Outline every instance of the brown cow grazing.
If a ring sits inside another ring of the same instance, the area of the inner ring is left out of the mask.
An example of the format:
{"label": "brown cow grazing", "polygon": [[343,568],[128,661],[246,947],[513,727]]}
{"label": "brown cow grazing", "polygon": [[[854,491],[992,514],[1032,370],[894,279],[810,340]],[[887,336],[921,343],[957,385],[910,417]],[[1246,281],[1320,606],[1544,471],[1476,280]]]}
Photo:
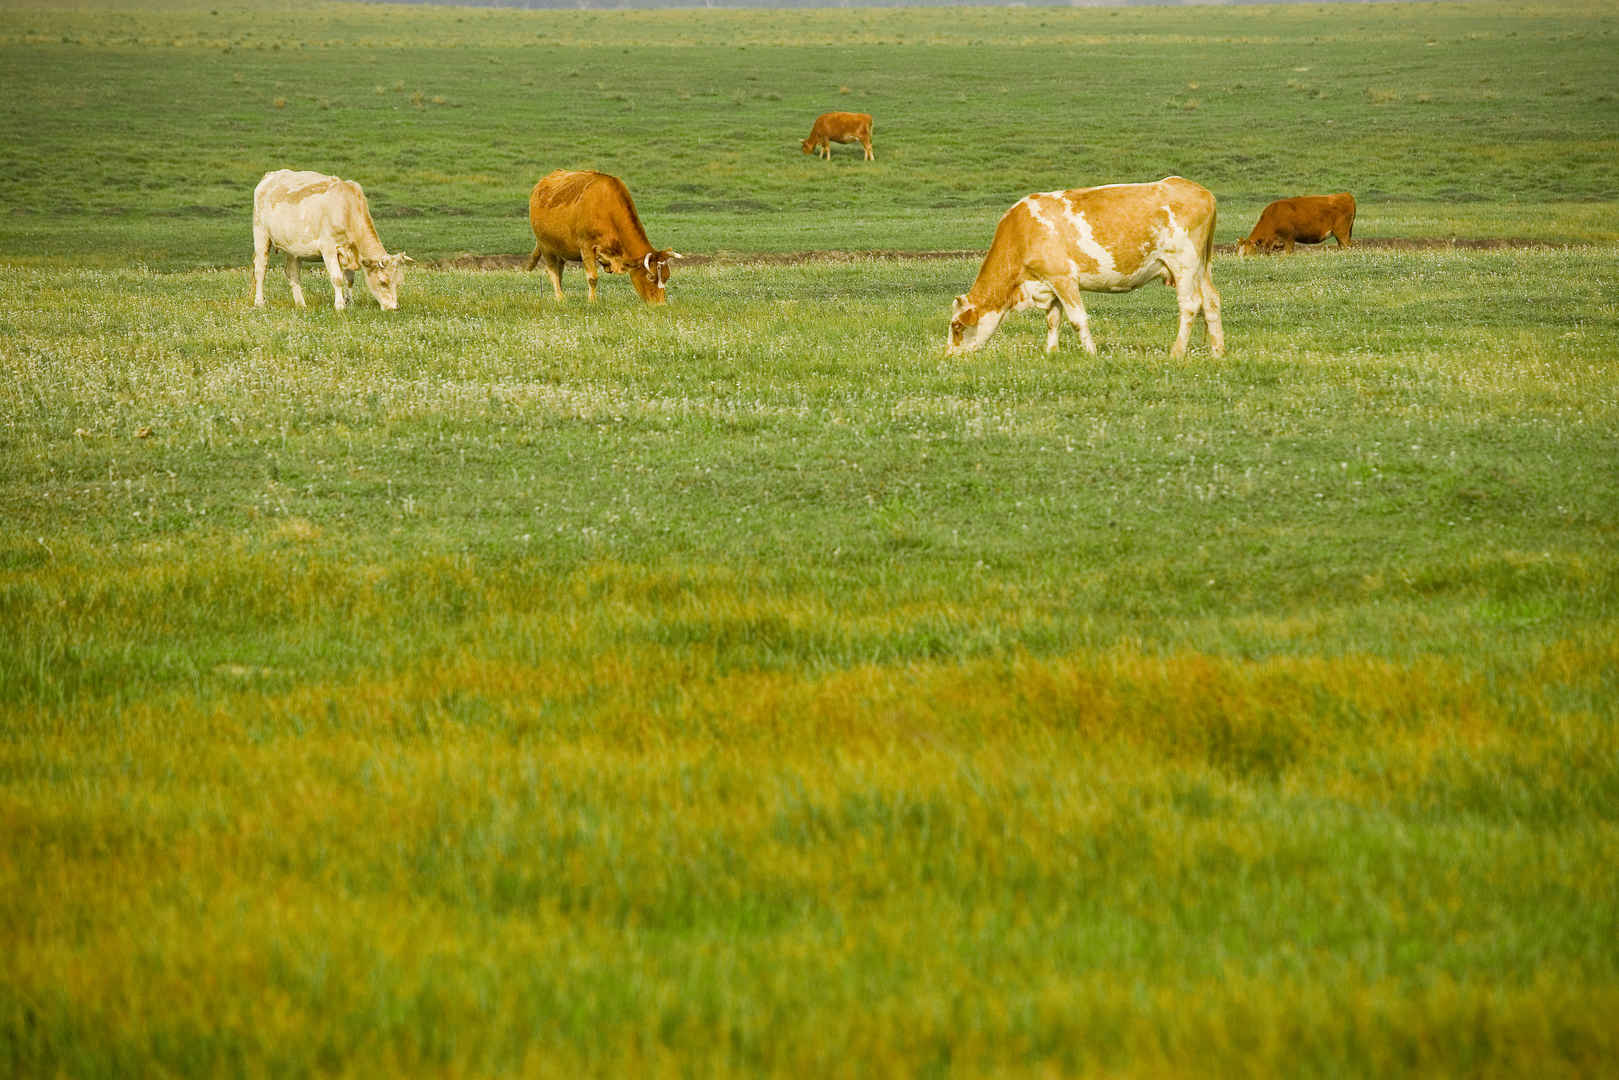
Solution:
{"label": "brown cow grazing", "polygon": [[874,160],[871,142],[872,118],[870,114],[845,112],[830,112],[821,115],[814,122],[810,136],[801,143],[802,153],[824,153],[826,161],[831,159],[830,143],[860,142],[864,149],[864,160]]}
{"label": "brown cow grazing", "polygon": [[589,286],[589,301],[595,301],[599,263],[611,273],[628,273],[636,291],[647,303],[665,303],[665,288],[671,273],[671,261],[684,257],[671,250],[657,250],[651,246],[627,188],[619,178],[599,172],[556,170],[541,179],[530,192],[529,218],[537,242],[526,268],[531,271],[542,260],[551,278],[558,301],[564,300],[561,284],[562,270],[567,262],[582,262]]}
{"label": "brown cow grazing", "polygon": [[1087,353],[1096,353],[1080,291],[1125,292],[1159,279],[1177,290],[1181,325],[1170,355],[1184,356],[1194,318],[1202,312],[1214,356],[1223,355],[1224,345],[1219,298],[1209,269],[1217,214],[1213,194],[1196,183],[1174,176],[1153,183],[1125,184],[1032,194],[1019,201],[1002,217],[972,289],[954,299],[946,355],[972,351],[986,343],[1008,311],[1038,308],[1047,312],[1047,352],[1056,349],[1062,315],[1077,329]]}
{"label": "brown cow grazing", "polygon": [[1322,243],[1330,234],[1336,238],[1339,247],[1351,247],[1351,236],[1356,210],[1355,198],[1349,192],[1328,195],[1303,196],[1278,200],[1269,204],[1262,212],[1251,234],[1237,245],[1239,255],[1282,249],[1286,253],[1292,253],[1295,242]]}
{"label": "brown cow grazing", "polygon": [[360,184],[310,171],[276,170],[265,174],[255,189],[253,215],[254,253],[254,306],[265,306],[263,284],[271,248],[285,252],[287,274],[296,306],[306,306],[300,280],[301,258],[322,257],[334,288],[334,306],[342,312],[351,300],[354,271],[362,268],[368,287],[384,310],[397,309],[397,289],[405,263],[414,261],[402,253],[389,254],[380,242]]}

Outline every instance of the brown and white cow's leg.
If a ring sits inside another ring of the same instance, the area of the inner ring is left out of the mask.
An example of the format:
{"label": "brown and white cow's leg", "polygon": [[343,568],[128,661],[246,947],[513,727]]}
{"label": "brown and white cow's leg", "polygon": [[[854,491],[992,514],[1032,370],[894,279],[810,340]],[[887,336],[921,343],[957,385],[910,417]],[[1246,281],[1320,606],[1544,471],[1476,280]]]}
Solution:
{"label": "brown and white cow's leg", "polygon": [[[1073,281],[1053,282],[1054,293],[1070,323],[1080,335],[1082,345],[1086,352],[1094,357],[1097,353],[1097,348],[1090,330],[1088,316],[1081,297],[1081,291]],[[1047,352],[1056,349],[1057,336],[1056,329],[1048,329]],[[1055,322],[1052,314],[1048,314],[1048,328]]]}
{"label": "brown and white cow's leg", "polygon": [[298,257],[287,253],[284,266],[295,305],[300,308],[306,307],[306,303],[301,284],[301,261]]}
{"label": "brown and white cow's leg", "polygon": [[[1172,358],[1184,357],[1189,340],[1191,328],[1201,310],[1205,313],[1205,319],[1210,327],[1211,344],[1213,339],[1213,326],[1219,321],[1217,312],[1212,322],[1208,321],[1200,272],[1179,274],[1176,278],[1176,290],[1180,317],[1178,333],[1170,352]],[[1212,281],[1209,288],[1212,293]]]}
{"label": "brown and white cow's leg", "polygon": [[1054,298],[1046,310],[1047,335],[1046,346],[1046,352],[1055,351],[1058,345],[1060,327],[1062,319],[1062,305]]}
{"label": "brown and white cow's leg", "polygon": [[562,274],[565,264],[561,257],[548,254],[542,254],[535,257],[542,260],[553,285],[556,299],[560,302],[564,300],[564,295],[562,289]]}
{"label": "brown and white cow's leg", "polygon": [[254,228],[254,256],[253,260],[254,306],[261,307],[265,306],[264,282],[271,245],[268,229],[256,224]]}
{"label": "brown and white cow's leg", "polygon": [[1221,318],[1221,299],[1213,284],[1211,269],[1205,264],[1197,276],[1200,303],[1212,354],[1216,357],[1221,357],[1224,353],[1223,325]]}

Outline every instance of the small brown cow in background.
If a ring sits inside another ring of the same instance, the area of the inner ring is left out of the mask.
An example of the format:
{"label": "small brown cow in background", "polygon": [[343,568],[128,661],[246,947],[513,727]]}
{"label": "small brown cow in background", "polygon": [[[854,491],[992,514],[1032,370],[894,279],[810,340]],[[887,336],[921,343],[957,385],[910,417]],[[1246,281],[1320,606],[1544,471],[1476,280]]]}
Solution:
{"label": "small brown cow in background", "polygon": [[845,112],[831,112],[820,115],[815,121],[809,137],[801,143],[802,153],[823,153],[826,160],[831,161],[830,142],[842,143],[859,142],[864,147],[864,160],[874,160],[871,142],[871,137],[873,122],[870,114]]}
{"label": "small brown cow in background", "polygon": [[1247,238],[1239,243],[1237,249],[1239,255],[1281,249],[1286,253],[1292,253],[1295,242],[1322,243],[1330,234],[1336,238],[1340,247],[1351,247],[1351,236],[1356,210],[1355,198],[1349,192],[1339,194],[1303,196],[1278,200],[1268,205],[1262,212],[1253,230]]}

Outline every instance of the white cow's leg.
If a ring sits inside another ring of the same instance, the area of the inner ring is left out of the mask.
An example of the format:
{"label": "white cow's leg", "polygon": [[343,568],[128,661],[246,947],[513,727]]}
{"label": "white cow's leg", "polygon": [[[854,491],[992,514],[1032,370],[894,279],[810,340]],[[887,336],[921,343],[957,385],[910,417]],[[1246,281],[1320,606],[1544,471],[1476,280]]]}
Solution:
{"label": "white cow's leg", "polygon": [[330,280],[334,290],[334,308],[338,311],[343,311],[347,305],[344,271],[339,262],[335,246],[323,248],[321,254]]}
{"label": "white cow's leg", "polygon": [[296,307],[302,308],[306,306],[305,299],[301,285],[301,266],[300,259],[296,256],[287,253],[285,260],[285,270]]}
{"label": "white cow's leg", "polygon": [[[1054,291],[1070,323],[1080,335],[1082,345],[1086,352],[1094,357],[1097,353],[1097,348],[1090,330],[1088,316],[1081,297],[1080,290],[1074,282],[1066,281],[1059,283],[1053,283]],[[1056,334],[1054,330],[1048,333],[1048,351],[1055,348]]]}
{"label": "white cow's leg", "polygon": [[1198,275],[1201,306],[1212,352],[1215,357],[1223,356],[1224,351],[1223,327],[1221,317],[1221,299],[1212,282],[1212,272],[1206,264]]}
{"label": "white cow's leg", "polygon": [[268,230],[255,224],[254,233],[254,257],[253,262],[254,306],[261,307],[265,306],[264,287],[264,280],[267,269],[269,253],[271,245]]}

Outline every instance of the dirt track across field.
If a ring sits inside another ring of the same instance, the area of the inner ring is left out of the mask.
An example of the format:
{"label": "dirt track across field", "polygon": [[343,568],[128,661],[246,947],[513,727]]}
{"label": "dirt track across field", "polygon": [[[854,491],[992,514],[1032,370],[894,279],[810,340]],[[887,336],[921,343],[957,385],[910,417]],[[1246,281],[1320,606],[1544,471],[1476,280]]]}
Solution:
{"label": "dirt track across field", "polygon": [[[889,249],[752,253],[720,251],[709,254],[687,254],[682,261],[687,266],[712,264],[731,265],[751,264],[792,265],[816,262],[850,262],[877,259],[909,260],[965,259],[982,257],[984,250],[913,251]],[[1423,250],[1456,249],[1476,250],[1558,248],[1568,245],[1524,238],[1454,237],[1450,238],[1370,238],[1355,241],[1354,248],[1369,250]],[[422,264],[429,270],[498,270],[521,269],[526,265],[528,256],[519,254],[487,255],[466,253]],[[1299,245],[1294,255],[1334,251],[1336,243],[1322,245]],[[1216,253],[1227,255],[1235,254],[1235,244],[1217,246]]]}

